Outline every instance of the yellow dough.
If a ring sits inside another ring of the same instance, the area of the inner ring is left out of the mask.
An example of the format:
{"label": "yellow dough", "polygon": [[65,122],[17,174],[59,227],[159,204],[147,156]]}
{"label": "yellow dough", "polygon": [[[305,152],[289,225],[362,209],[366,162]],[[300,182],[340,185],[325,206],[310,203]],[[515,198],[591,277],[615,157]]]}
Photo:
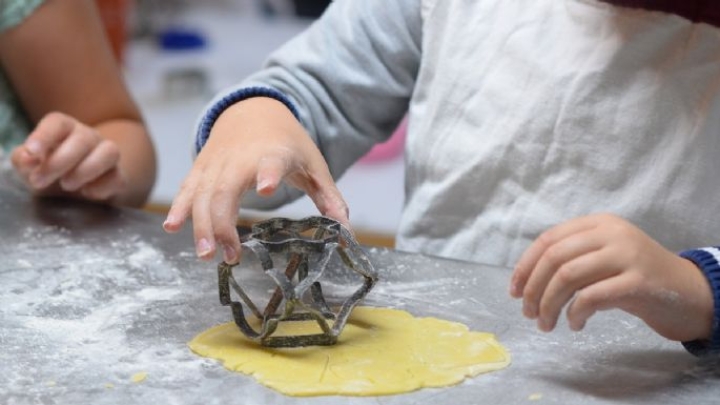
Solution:
{"label": "yellow dough", "polygon": [[[198,355],[222,360],[226,368],[253,376],[260,383],[288,395],[297,396],[342,395],[364,396],[396,394],[413,391],[425,387],[441,387],[460,383],[464,378],[506,367],[510,362],[509,354],[490,333],[471,332],[465,325],[433,318],[416,318],[404,311],[384,308],[356,307],[353,312],[336,345],[295,348],[265,348],[245,338],[234,323],[218,325],[196,336],[188,345]],[[320,333],[319,325],[311,321],[287,322],[275,333],[295,335]]]}

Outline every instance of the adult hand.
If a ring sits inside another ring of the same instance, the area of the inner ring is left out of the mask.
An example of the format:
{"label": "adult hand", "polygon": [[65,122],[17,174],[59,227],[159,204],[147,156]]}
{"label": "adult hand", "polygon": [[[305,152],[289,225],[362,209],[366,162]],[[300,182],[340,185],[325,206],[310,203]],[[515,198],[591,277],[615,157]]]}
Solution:
{"label": "adult hand", "polygon": [[175,233],[191,214],[197,255],[204,259],[214,258],[218,244],[222,249],[225,262],[234,263],[239,260],[241,246],[235,226],[242,195],[253,187],[260,196],[271,196],[283,181],[306,192],[322,214],[337,220],[347,226],[348,222],[348,209],[330,174],[325,160],[307,133],[285,106],[274,99],[257,97],[242,101],[224,111],[213,126],[209,139],[197,157],[191,170],[174,200],[164,225],[166,231]]}
{"label": "adult hand", "polygon": [[635,226],[623,219],[609,214],[597,214],[571,220],[554,227],[540,235],[522,255],[512,275],[510,292],[513,297],[523,298],[523,312],[526,317],[537,320],[539,329],[549,331],[555,328],[561,309],[567,304],[567,316],[570,328],[577,331],[582,329],[588,320],[596,311],[618,308],[639,317],[658,333],[671,340],[684,341],[709,338],[712,330],[713,300],[709,284],[699,269],[691,262],[667,250]]}

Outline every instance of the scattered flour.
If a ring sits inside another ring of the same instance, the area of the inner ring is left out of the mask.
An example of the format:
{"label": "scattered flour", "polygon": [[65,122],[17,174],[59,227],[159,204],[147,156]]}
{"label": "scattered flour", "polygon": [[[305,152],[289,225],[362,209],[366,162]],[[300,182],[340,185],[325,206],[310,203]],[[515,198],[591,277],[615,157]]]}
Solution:
{"label": "scattered flour", "polygon": [[[43,403],[50,386],[55,394],[86,380],[90,390],[95,386],[105,390],[144,380],[146,375],[165,376],[171,380],[187,378],[198,370],[203,361],[190,354],[183,341],[173,342],[160,338],[150,344],[134,335],[152,333],[160,337],[164,335],[161,322],[148,324],[148,314],[159,313],[158,308],[179,305],[184,282],[176,266],[162,252],[138,235],[124,235],[115,241],[104,244],[76,238],[66,229],[55,226],[24,228],[0,265],[3,280],[0,293],[0,319],[4,320],[0,333],[0,360],[3,364],[3,384],[5,391]],[[39,244],[43,246],[42,255],[36,253]],[[0,389],[0,403],[3,396]]]}

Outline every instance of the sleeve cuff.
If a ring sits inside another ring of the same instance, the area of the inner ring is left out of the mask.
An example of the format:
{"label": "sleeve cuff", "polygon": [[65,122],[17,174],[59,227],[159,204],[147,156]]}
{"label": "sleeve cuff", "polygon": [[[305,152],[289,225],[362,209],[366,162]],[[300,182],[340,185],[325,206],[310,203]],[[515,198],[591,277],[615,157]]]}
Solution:
{"label": "sleeve cuff", "polygon": [[249,87],[234,91],[223,97],[213,104],[210,107],[201,119],[198,128],[195,145],[196,152],[198,154],[209,138],[212,127],[220,115],[228,108],[232,105],[244,100],[255,97],[266,97],[274,99],[281,102],[291,111],[295,118],[299,120],[299,114],[294,104],[282,93],[274,89],[266,87]]}
{"label": "sleeve cuff", "polygon": [[711,286],[714,302],[714,312],[712,330],[712,337],[708,340],[699,340],[682,342],[683,346],[692,354],[698,356],[704,356],[712,354],[720,354],[720,252],[720,248],[716,247],[708,247],[699,249],[685,251],[680,253],[680,256],[693,262],[703,273]]}

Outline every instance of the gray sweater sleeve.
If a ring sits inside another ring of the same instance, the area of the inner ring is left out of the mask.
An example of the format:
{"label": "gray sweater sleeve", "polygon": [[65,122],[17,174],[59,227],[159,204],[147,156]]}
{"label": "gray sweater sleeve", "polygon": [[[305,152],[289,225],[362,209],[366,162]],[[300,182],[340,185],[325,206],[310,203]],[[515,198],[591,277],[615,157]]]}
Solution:
{"label": "gray sweater sleeve", "polygon": [[[332,174],[336,179],[375,144],[387,139],[406,112],[419,67],[421,46],[421,0],[335,0],[320,19],[272,54],[262,69],[237,85],[223,91],[210,104],[204,115],[222,99],[239,90],[254,87],[268,87],[283,93],[296,108],[301,122],[318,146],[326,160]],[[249,194],[242,203],[244,207],[270,209],[286,203],[302,195],[300,191],[284,185],[273,198],[262,198]]]}

